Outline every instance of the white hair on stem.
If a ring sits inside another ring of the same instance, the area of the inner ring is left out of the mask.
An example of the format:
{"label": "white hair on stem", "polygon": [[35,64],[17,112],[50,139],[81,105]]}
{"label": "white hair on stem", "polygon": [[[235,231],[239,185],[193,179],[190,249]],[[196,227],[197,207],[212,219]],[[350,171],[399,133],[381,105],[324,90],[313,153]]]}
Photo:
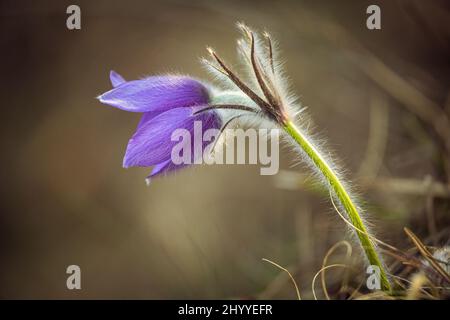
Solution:
{"label": "white hair on stem", "polygon": [[309,130],[309,122],[295,95],[290,94],[288,82],[278,61],[276,46],[268,33],[264,33],[262,39],[243,23],[238,23],[238,27],[244,37],[238,41],[238,53],[246,75],[245,79],[236,74],[212,48],[207,49],[213,61],[203,60],[203,62],[223,87],[231,91],[213,96],[211,101],[217,101],[219,109],[221,103],[231,103],[226,99],[233,100],[235,104],[233,110],[225,110],[221,111],[224,116],[234,112],[233,117],[243,114],[248,113],[250,118],[255,121],[254,125],[265,125],[269,122],[282,129],[287,133],[285,140],[300,155],[301,161],[308,165],[316,178],[325,186],[352,223],[362,249],[366,256],[369,263],[378,266],[381,272],[381,279],[383,290],[390,291],[390,285],[382,261],[370,236],[366,223],[361,214],[362,210],[357,203],[356,198],[348,183],[344,182],[342,171],[335,163],[323,143],[316,142]]}

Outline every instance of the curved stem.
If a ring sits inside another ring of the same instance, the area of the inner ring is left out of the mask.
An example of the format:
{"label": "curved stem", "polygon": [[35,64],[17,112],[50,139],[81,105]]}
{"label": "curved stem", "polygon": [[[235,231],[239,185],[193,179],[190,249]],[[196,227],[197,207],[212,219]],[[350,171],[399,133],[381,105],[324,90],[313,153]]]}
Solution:
{"label": "curved stem", "polygon": [[348,193],[339,179],[330,166],[315,147],[308,140],[296,126],[293,122],[289,121],[284,126],[284,130],[295,140],[322,174],[332,189],[335,195],[339,200],[348,215],[349,219],[356,228],[356,232],[363,250],[370,264],[378,267],[380,271],[381,288],[385,291],[390,291],[391,287],[379,255],[372,241],[371,241],[366,228],[356,207]]}

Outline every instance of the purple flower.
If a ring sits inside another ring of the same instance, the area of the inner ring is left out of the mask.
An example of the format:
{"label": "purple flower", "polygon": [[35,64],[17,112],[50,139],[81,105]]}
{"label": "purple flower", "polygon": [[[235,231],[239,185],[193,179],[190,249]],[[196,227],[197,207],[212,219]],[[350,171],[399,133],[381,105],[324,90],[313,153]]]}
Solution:
{"label": "purple flower", "polygon": [[[110,79],[114,88],[98,97],[101,102],[126,111],[143,113],[142,117],[133,136],[129,141],[123,162],[124,168],[154,166],[150,176],[166,173],[186,166],[186,164],[174,164],[171,159],[172,147],[180,142],[171,140],[172,132],[177,129],[187,129],[193,136],[194,126],[194,121],[201,121],[203,130],[220,128],[221,120],[215,111],[208,111],[194,115],[193,113],[208,106],[209,96],[207,88],[200,82],[190,77],[170,75],[149,77],[139,80],[127,81],[115,72],[111,70]],[[204,143],[203,148],[207,147],[208,143]],[[195,147],[191,146],[192,154]]]}

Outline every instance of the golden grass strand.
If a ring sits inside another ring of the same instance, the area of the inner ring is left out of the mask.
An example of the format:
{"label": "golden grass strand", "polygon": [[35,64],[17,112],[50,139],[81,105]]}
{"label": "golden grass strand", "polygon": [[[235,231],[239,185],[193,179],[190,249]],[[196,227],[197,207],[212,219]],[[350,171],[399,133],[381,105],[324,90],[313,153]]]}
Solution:
{"label": "golden grass strand", "polygon": [[[347,260],[351,257],[352,253],[352,248],[349,242],[345,240],[338,242],[331,247],[326,254],[323,260],[322,267],[322,268],[326,266],[328,261],[329,256],[336,251],[337,248],[341,246],[346,246],[347,249],[346,254],[346,258]],[[326,284],[325,269],[321,274],[321,282],[324,294],[327,300],[331,300],[330,299],[327,289]]]}
{"label": "golden grass strand", "polygon": [[288,274],[295,288],[298,300],[302,300],[301,297],[299,289],[297,284],[291,273],[287,269],[276,263],[268,259],[264,258],[262,258],[262,260],[267,262],[270,263]]}
{"label": "golden grass strand", "polygon": [[315,300],[318,300],[315,291],[315,282],[318,276],[323,272],[328,269],[337,267],[350,268],[351,268],[350,266],[343,264],[333,264],[321,268],[315,275],[313,278],[311,286],[312,288],[312,292]]}

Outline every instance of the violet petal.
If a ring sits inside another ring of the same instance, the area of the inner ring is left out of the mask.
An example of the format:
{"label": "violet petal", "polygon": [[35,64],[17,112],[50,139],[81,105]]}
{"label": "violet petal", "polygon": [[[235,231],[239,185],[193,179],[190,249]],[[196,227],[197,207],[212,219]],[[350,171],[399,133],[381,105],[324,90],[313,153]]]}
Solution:
{"label": "violet petal", "polygon": [[[130,140],[128,145],[123,164],[124,168],[135,166],[145,167],[155,165],[170,160],[172,149],[180,141],[171,141],[171,136],[174,130],[179,129],[187,129],[191,134],[191,151],[193,152],[194,148],[193,146],[194,140],[193,136],[194,126],[194,121],[202,121],[202,130],[204,131],[210,128],[219,128],[220,122],[215,112],[210,112],[192,116],[192,108],[175,108],[160,114],[156,116],[152,119],[142,124]],[[208,144],[204,144],[204,147]]]}
{"label": "violet petal", "polygon": [[126,82],[126,81],[121,75],[116,72],[112,70],[110,72],[110,80],[113,87],[116,87]]}
{"label": "violet petal", "polygon": [[[184,76],[154,76],[143,79],[125,82],[98,97],[101,102],[118,108],[126,111],[135,112],[162,111],[168,110],[172,108],[185,107],[204,104],[208,103],[208,96],[207,89],[198,81],[192,78]],[[114,74],[114,83],[118,83],[121,81]]]}

